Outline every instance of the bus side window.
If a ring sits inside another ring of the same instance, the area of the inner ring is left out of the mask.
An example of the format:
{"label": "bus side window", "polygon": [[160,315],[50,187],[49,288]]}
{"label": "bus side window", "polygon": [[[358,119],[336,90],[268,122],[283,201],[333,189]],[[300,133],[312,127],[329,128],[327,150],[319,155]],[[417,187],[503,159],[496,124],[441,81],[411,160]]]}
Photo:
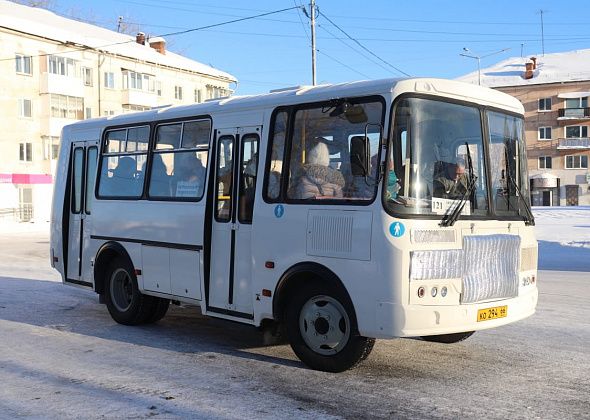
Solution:
{"label": "bus side window", "polygon": [[252,219],[255,193],[257,175],[258,161],[258,144],[259,140],[257,135],[249,134],[242,138],[242,158],[240,163],[241,175],[239,197],[239,208],[238,218],[241,223],[251,223]]}
{"label": "bus side window", "polygon": [[272,149],[271,153],[269,171],[267,175],[268,179],[267,184],[266,197],[271,200],[275,200],[279,198],[281,185],[283,163],[284,159],[286,131],[288,114],[285,110],[276,114],[274,123],[273,134],[271,145]]}
{"label": "bus side window", "polygon": [[137,199],[142,196],[149,137],[149,126],[140,126],[108,131],[105,137],[99,182],[99,197],[112,198]]}

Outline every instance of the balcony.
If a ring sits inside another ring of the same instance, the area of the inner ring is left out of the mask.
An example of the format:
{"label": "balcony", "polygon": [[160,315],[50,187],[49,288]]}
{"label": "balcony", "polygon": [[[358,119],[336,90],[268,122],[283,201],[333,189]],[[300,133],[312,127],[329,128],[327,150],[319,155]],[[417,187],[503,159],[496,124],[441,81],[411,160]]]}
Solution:
{"label": "balcony", "polygon": [[84,87],[82,79],[73,77],[49,73],[49,72],[41,73],[40,82],[40,93],[45,94],[49,93],[77,97],[84,97]]}
{"label": "balcony", "polygon": [[589,106],[584,108],[562,108],[558,109],[558,120],[571,120],[586,119],[590,118],[590,110]]}
{"label": "balcony", "polygon": [[560,138],[557,147],[558,150],[581,150],[590,149],[590,138]]}
{"label": "balcony", "polygon": [[152,108],[157,106],[158,96],[153,92],[149,92],[141,90],[130,89],[126,89],[122,91],[122,104],[127,105],[136,105],[148,107]]}

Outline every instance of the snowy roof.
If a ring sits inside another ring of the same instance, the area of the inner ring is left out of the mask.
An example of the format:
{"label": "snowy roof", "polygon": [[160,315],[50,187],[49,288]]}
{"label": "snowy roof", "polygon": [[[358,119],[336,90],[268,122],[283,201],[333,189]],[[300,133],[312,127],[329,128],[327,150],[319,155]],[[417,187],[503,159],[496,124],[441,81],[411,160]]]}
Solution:
{"label": "snowy roof", "polygon": [[135,36],[119,33],[100,27],[66,18],[44,9],[24,6],[4,0],[0,0],[0,28],[7,28],[69,44],[74,48],[84,46],[118,55],[132,58],[154,64],[181,69],[225,79],[229,82],[237,81],[235,77],[227,73],[177,54],[167,51],[165,55],[159,53],[148,45],[140,45],[135,40]]}
{"label": "snowy roof", "polygon": [[[585,49],[567,52],[537,55],[537,65],[532,79],[524,79],[525,63],[531,61],[529,57],[515,57],[507,59],[487,68],[481,70],[481,86],[494,87],[520,86],[579,81],[590,81],[590,49]],[[478,84],[478,72],[476,71],[460,77],[456,80],[474,84]]]}

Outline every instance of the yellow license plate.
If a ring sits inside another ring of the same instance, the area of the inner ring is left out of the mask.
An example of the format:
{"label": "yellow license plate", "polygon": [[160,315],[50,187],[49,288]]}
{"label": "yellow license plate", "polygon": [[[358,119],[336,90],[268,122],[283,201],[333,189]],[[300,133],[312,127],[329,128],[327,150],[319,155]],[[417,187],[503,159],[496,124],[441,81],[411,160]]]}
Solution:
{"label": "yellow license plate", "polygon": [[480,322],[490,320],[507,317],[507,306],[497,306],[499,307],[494,307],[478,310],[477,318],[477,322]]}

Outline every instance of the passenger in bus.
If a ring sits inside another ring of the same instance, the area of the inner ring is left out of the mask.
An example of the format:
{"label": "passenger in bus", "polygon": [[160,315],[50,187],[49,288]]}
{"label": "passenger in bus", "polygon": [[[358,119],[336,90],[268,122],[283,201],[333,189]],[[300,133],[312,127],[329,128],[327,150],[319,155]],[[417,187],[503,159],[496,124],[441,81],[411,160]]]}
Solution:
{"label": "passenger in bus", "polygon": [[171,192],[170,181],[170,177],[167,172],[167,169],[164,163],[160,154],[154,154],[153,159],[151,171],[151,176],[149,192],[150,196],[161,197],[169,197]]}
{"label": "passenger in bus", "polygon": [[112,176],[106,186],[104,193],[107,196],[118,196],[123,197],[134,196],[138,194],[137,187],[137,169],[136,162],[133,158],[126,156],[119,158],[116,167],[111,170]]}
{"label": "passenger in bus", "polygon": [[200,160],[193,151],[186,153],[177,153],[173,176],[172,187],[173,196],[178,197],[201,197],[203,190],[206,171]]}
{"label": "passenger in bus", "polygon": [[294,197],[298,199],[329,198],[342,198],[345,181],[343,176],[339,171],[334,169],[329,166],[330,162],[329,149],[325,143],[319,142],[307,153],[307,162],[301,169],[295,191]]}
{"label": "passenger in bus", "polygon": [[444,165],[439,165],[439,172],[441,172],[434,181],[434,197],[452,199],[462,198],[467,190],[468,183],[465,171],[465,163],[463,159],[459,158],[456,163],[440,162]]}

